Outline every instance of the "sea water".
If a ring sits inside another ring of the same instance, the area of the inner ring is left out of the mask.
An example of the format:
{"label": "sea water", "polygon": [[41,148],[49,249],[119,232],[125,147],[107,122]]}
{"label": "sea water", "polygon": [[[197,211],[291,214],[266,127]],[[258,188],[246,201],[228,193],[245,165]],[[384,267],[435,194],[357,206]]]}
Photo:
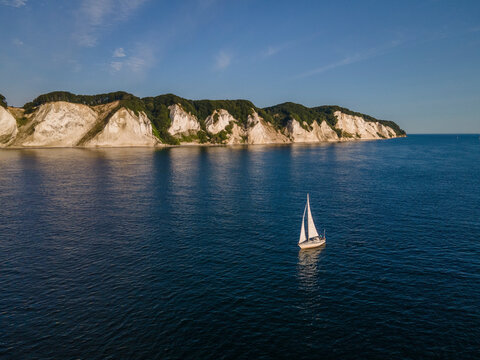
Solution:
{"label": "sea water", "polygon": [[[0,357],[7,359],[97,359],[316,358],[339,359],[374,358],[475,358],[480,356],[480,140],[478,135],[414,135],[400,139],[311,145],[215,147],[185,147],[161,149],[33,149],[0,151]],[[302,252],[297,245],[307,192],[310,196],[313,217],[319,232],[326,230],[326,247]]]}

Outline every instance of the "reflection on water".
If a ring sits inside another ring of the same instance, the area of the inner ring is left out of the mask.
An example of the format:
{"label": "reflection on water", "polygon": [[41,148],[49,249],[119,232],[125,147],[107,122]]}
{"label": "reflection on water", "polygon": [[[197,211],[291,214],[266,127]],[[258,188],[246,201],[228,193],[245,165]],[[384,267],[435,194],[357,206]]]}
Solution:
{"label": "reflection on water", "polygon": [[[315,145],[141,149],[32,149],[0,151],[0,358],[80,358],[85,359],[108,358],[283,358],[288,354],[297,359],[316,357],[341,359],[372,358],[476,358],[480,347],[480,244],[477,239],[480,232],[480,149],[477,138],[413,137],[388,141]],[[298,251],[298,231],[308,191],[317,227],[327,229],[328,247]]]}
{"label": "reflection on water", "polygon": [[300,250],[298,254],[298,267],[297,265],[298,278],[302,287],[306,290],[315,288],[319,271],[319,259],[321,252],[325,249],[326,243],[317,248]]}

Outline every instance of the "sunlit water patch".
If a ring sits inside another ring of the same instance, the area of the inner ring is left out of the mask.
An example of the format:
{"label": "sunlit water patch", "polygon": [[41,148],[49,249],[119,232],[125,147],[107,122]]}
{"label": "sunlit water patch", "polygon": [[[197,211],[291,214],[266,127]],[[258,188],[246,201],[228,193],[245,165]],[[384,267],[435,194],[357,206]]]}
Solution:
{"label": "sunlit water patch", "polygon": [[[476,358],[480,352],[480,140],[477,136],[419,136],[383,141],[312,145],[146,149],[49,149],[0,151],[0,357],[8,359],[37,358],[117,359],[122,358],[332,358]],[[327,230],[327,245],[312,251],[299,251],[297,244],[306,193],[310,192],[312,211],[319,231]]]}

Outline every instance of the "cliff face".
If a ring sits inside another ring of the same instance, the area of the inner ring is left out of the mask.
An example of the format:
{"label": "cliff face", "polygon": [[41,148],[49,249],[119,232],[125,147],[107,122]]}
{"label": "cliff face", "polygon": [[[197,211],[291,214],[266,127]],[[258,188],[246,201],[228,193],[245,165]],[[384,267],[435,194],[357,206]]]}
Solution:
{"label": "cliff face", "polygon": [[27,124],[20,129],[19,136],[15,140],[14,145],[29,147],[68,147],[75,146],[90,129],[94,124],[97,118],[97,114],[89,107],[84,105],[65,102],[56,102],[42,105],[38,109],[31,117]]}
{"label": "cliff face", "polygon": [[372,139],[389,138],[396,137],[394,130],[389,127],[383,125],[378,122],[366,122],[362,117],[345,114],[339,111],[337,111],[334,113],[338,120],[336,127],[344,132],[348,133],[354,137],[362,139]]}
{"label": "cliff face", "polygon": [[200,124],[195,116],[188,113],[178,104],[174,104],[169,107],[170,113],[171,125],[168,130],[169,133],[174,136],[179,135],[188,135],[196,132],[200,130]]}
{"label": "cliff face", "polygon": [[244,128],[240,126],[236,123],[234,123],[232,127],[231,133],[228,138],[226,143],[229,145],[243,144],[246,142],[247,138],[246,132]]}
{"label": "cliff face", "polygon": [[[58,92],[43,95],[21,108],[7,108],[0,105],[0,147],[94,147],[155,146],[168,143],[226,144],[316,143],[323,142],[383,139],[404,136],[404,132],[393,122],[379,120],[336,106],[326,106],[314,108],[307,108],[299,104],[289,103],[280,104],[270,108],[260,109],[246,100],[194,101],[183,99],[170,94],[152,98],[139,99],[130,94],[120,92],[90,96]],[[67,97],[69,101],[47,101]]]}
{"label": "cliff face", "polygon": [[248,117],[247,124],[247,144],[263,144],[282,143],[286,143],[290,142],[288,138],[283,134],[275,129],[271,124],[269,124],[255,112]]}
{"label": "cliff face", "polygon": [[318,121],[314,121],[308,130],[301,126],[297,120],[293,119],[287,123],[286,132],[293,142],[303,143],[316,142],[320,142],[339,141],[339,138],[336,132],[323,120],[319,126]]}
{"label": "cliff face", "polygon": [[[226,133],[223,143],[228,144],[262,144],[285,143],[307,143],[341,141],[349,141],[362,139],[367,140],[380,139],[397,137],[395,130],[378,122],[366,121],[364,118],[336,111],[334,115],[338,121],[333,128],[325,121],[318,122],[314,121],[309,125],[305,123],[301,124],[295,119],[290,119],[282,130],[263,119],[255,110],[248,116],[246,126],[224,109],[218,109],[205,119],[205,129],[207,133],[214,134]],[[170,107],[170,118],[172,123],[168,130],[173,136],[194,135],[202,128],[198,118],[182,109],[181,105],[177,104]]]}
{"label": "cliff face", "polygon": [[13,141],[16,136],[18,132],[16,120],[8,110],[0,105],[0,147],[4,147],[9,145]]}
{"label": "cliff face", "polygon": [[87,142],[86,146],[116,147],[129,146],[153,146],[158,142],[153,135],[152,125],[146,114],[142,112],[137,115],[135,115],[133,111],[122,108],[115,112],[113,116],[108,121],[106,125],[102,131],[93,137],[93,139]]}
{"label": "cliff face", "polygon": [[223,109],[219,109],[213,111],[212,115],[208,116],[205,121],[207,131],[213,134],[216,134],[222,131],[232,122],[238,121],[227,111]]}
{"label": "cliff face", "polygon": [[157,142],[152,133],[152,126],[150,121],[144,113],[135,114],[130,110],[123,108],[118,108],[114,104],[97,107],[91,107],[84,105],[65,102],[54,102],[42,105],[28,118],[26,124],[21,127],[9,145],[23,147],[66,147],[83,146],[87,147],[102,146],[154,146]]}

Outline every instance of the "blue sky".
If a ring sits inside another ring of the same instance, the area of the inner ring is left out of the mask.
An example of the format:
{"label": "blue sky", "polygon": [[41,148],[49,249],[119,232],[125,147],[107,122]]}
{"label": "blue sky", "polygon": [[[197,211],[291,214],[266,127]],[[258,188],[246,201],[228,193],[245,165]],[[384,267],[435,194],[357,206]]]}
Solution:
{"label": "blue sky", "polygon": [[45,92],[61,90],[87,94],[124,90],[142,97],[170,92],[191,99],[223,99],[246,98],[263,107],[291,100],[309,106],[336,104],[380,118],[396,121],[409,133],[480,133],[480,1],[385,1],[311,1],[197,0],[175,1],[135,0],[0,0],[0,30],[2,41],[0,56],[0,91],[11,105],[19,106]]}

